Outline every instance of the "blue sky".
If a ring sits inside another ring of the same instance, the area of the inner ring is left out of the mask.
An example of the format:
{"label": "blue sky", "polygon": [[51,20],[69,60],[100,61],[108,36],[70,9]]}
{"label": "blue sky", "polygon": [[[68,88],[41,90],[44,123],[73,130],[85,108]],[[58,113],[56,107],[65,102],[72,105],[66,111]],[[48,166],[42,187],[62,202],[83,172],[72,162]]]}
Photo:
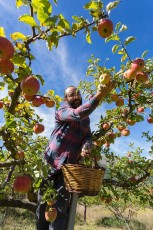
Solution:
{"label": "blue sky", "polygon": [[[32,51],[36,58],[36,59],[32,65],[33,69],[33,74],[41,74],[44,78],[46,82],[45,86],[41,86],[41,92],[44,93],[51,89],[55,90],[56,94],[63,96],[64,89],[69,85],[78,85],[79,81],[83,79],[86,79],[85,74],[88,65],[87,60],[92,54],[101,59],[102,63],[109,57],[106,66],[119,68],[120,64],[120,56],[111,54],[112,42],[105,44],[105,40],[99,37],[98,33],[95,32],[91,34],[92,44],[88,44],[85,39],[83,32],[79,32],[77,38],[65,37],[60,40],[59,47],[51,52],[48,51],[45,42],[40,41],[31,46]],[[141,55],[145,50],[149,50],[147,58],[153,56],[152,36],[153,32],[153,1],[151,0],[143,1],[145,0],[122,0],[122,1],[117,8],[111,11],[110,18],[115,25],[118,21],[128,26],[128,30],[123,33],[123,39],[129,36],[133,36],[136,37],[136,41],[128,46],[128,52],[131,58],[134,59],[141,56]],[[18,21],[19,16],[27,12],[25,7],[17,9],[15,5],[15,0],[7,0],[3,1],[0,1],[0,28],[2,25],[5,29],[6,35],[8,38],[11,33],[18,31],[22,32],[26,35],[30,34],[31,32],[29,27],[23,23]],[[150,145],[141,139],[141,130],[145,131],[150,130],[153,135],[153,125],[149,125],[146,123],[137,123],[135,126],[130,128],[132,134],[128,137],[124,137],[117,139],[114,145],[110,146],[117,154],[124,155],[128,148],[129,143],[135,143],[136,148],[139,146],[145,149],[144,154],[145,156],[149,150]],[[58,7],[54,7],[53,13],[61,13],[69,20],[71,20],[71,16],[74,15],[83,16],[91,19],[87,12],[84,12],[82,6],[88,1],[80,0],[75,1],[69,0],[66,1],[58,0]],[[45,131],[42,135],[49,136],[54,126],[54,109],[49,109],[43,106],[36,109],[36,112],[41,115],[44,120]],[[95,123],[96,124],[101,114],[104,114],[108,106],[104,105],[98,109],[90,116],[91,120],[91,125],[92,131],[96,129]],[[6,89],[0,93],[0,98],[4,97],[7,93],[7,89]],[[1,120],[1,125],[4,121],[2,111],[0,113]],[[111,1],[103,1],[105,5]]]}

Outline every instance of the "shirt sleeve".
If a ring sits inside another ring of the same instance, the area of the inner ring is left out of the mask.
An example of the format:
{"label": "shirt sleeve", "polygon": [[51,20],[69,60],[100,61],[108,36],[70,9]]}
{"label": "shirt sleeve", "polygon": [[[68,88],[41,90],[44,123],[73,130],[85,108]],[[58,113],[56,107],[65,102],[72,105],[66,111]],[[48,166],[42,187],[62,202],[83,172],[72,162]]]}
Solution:
{"label": "shirt sleeve", "polygon": [[83,120],[89,116],[96,108],[98,106],[99,102],[94,96],[92,99],[75,109],[74,109],[70,107],[63,107],[58,110],[56,114],[56,118],[61,121],[68,121],[66,122],[73,121],[78,121]]}

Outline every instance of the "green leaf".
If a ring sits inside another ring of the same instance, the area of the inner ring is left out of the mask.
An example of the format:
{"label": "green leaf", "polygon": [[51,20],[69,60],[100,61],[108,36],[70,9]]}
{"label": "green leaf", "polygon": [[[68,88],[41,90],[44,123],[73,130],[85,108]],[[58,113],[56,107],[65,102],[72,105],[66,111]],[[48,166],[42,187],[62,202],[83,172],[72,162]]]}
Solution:
{"label": "green leaf", "polygon": [[26,67],[26,62],[24,57],[17,54],[15,54],[12,58],[13,63],[18,66],[22,67]]}
{"label": "green leaf", "polygon": [[14,32],[14,33],[10,35],[13,40],[19,40],[17,39],[26,40],[26,36],[23,34],[19,32]]}
{"label": "green leaf", "polygon": [[22,6],[23,5],[23,1],[21,0],[16,0],[16,7],[18,8]]}
{"label": "green leaf", "polygon": [[142,57],[143,58],[147,55],[148,51],[149,50],[147,50],[143,52]]}
{"label": "green leaf", "polygon": [[128,29],[127,26],[123,24],[119,31],[120,32],[124,31]]}
{"label": "green leaf", "polygon": [[57,23],[58,18],[59,17],[55,15],[55,16],[47,18],[44,22],[43,21],[44,26],[49,26],[49,27],[53,26],[54,28],[56,21]]}
{"label": "green leaf", "polygon": [[30,16],[26,14],[22,15],[19,19],[20,21],[25,23],[33,27],[33,26],[37,26],[37,24],[32,16]]}
{"label": "green leaf", "polygon": [[124,62],[126,60],[127,56],[127,54],[125,52],[121,58],[121,62]]}
{"label": "green leaf", "polygon": [[88,10],[92,9],[96,10],[97,8],[97,3],[98,2],[92,1],[90,2],[85,5],[84,4],[84,8]]}
{"label": "green leaf", "polygon": [[118,32],[120,25],[121,27],[121,22],[118,22],[116,25],[115,30],[117,30]]}
{"label": "green leaf", "polygon": [[45,82],[42,76],[40,75],[35,75],[41,82],[41,83],[43,86]]}
{"label": "green leaf", "polygon": [[82,17],[74,16],[71,17],[75,20],[75,21],[80,22],[82,21]]}
{"label": "green leaf", "polygon": [[111,40],[114,40],[119,41],[120,39],[118,35],[117,34],[113,34],[104,40],[106,41],[104,42],[107,42]]}
{"label": "green leaf", "polygon": [[70,30],[70,25],[68,21],[64,18],[62,14],[59,15],[60,20],[58,25],[59,25],[68,30]]}
{"label": "green leaf", "polygon": [[5,37],[6,35],[5,36],[5,31],[3,27],[0,27],[0,36]]}
{"label": "green leaf", "polygon": [[106,11],[108,11],[112,10],[112,9],[117,7],[117,6],[120,2],[120,0],[118,1],[110,2],[106,7]]}
{"label": "green leaf", "polygon": [[125,46],[132,42],[136,40],[136,38],[132,36],[131,36],[127,38],[126,39],[124,43]]}
{"label": "green leaf", "polygon": [[92,43],[91,40],[90,31],[87,31],[86,37],[86,41],[90,44]]}
{"label": "green leaf", "polygon": [[112,53],[115,53],[119,47],[119,45],[117,44],[113,46],[112,49]]}

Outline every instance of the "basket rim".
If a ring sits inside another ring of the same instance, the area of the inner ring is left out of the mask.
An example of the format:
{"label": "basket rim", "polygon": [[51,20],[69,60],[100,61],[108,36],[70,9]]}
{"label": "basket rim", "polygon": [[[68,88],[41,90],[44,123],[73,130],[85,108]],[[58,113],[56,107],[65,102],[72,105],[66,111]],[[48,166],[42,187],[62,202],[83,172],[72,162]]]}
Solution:
{"label": "basket rim", "polygon": [[68,166],[76,168],[78,167],[85,168],[95,169],[99,169],[105,171],[107,170],[103,167],[101,166],[90,166],[83,164],[74,164],[66,163],[62,165],[62,168],[66,167],[70,167]]}

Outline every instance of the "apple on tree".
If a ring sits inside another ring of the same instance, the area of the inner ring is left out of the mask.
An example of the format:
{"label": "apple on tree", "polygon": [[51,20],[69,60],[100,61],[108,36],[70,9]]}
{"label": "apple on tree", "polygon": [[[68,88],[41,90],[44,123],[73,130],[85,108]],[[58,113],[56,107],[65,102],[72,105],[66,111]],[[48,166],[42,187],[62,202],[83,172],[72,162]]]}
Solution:
{"label": "apple on tree", "polygon": [[25,157],[25,155],[23,151],[18,151],[15,156],[16,159],[23,160]]}
{"label": "apple on tree", "polygon": [[145,83],[148,79],[148,74],[145,72],[137,72],[135,79],[138,83]]}
{"label": "apple on tree", "polygon": [[119,98],[120,97],[116,94],[111,94],[110,97],[113,102],[116,102]]}
{"label": "apple on tree", "polygon": [[38,134],[43,132],[44,130],[45,129],[43,124],[36,123],[33,128],[34,133]]}
{"label": "apple on tree", "polygon": [[129,136],[130,134],[130,130],[126,128],[121,131],[122,136]]}
{"label": "apple on tree", "polygon": [[137,71],[136,73],[136,71],[132,69],[130,69],[126,70],[123,74],[124,79],[127,81],[127,82],[132,80],[135,79]]}
{"label": "apple on tree", "polygon": [[35,96],[32,101],[32,105],[35,107],[37,107],[41,106],[44,102],[41,96]]}
{"label": "apple on tree", "polygon": [[45,105],[50,108],[54,107],[55,103],[54,100],[50,99],[48,99],[45,101]]}
{"label": "apple on tree", "polygon": [[117,107],[120,107],[124,105],[124,99],[123,98],[119,98],[115,103]]}
{"label": "apple on tree", "polygon": [[4,101],[0,101],[0,109],[3,108],[4,103],[2,102]]}
{"label": "apple on tree", "polygon": [[24,93],[23,92],[23,97],[28,101],[32,101],[33,100],[35,96],[33,95],[31,96]]}
{"label": "apple on tree", "polygon": [[6,60],[1,63],[0,61],[0,73],[6,75],[11,74],[14,70],[14,65],[12,61],[10,60]]}
{"label": "apple on tree", "polygon": [[110,124],[106,122],[104,123],[103,123],[101,127],[103,128],[101,129],[108,130],[110,128]]}
{"label": "apple on tree", "polygon": [[1,63],[11,58],[14,54],[15,50],[13,45],[7,38],[0,36],[0,63]]}
{"label": "apple on tree", "polygon": [[31,186],[32,184],[32,180],[30,175],[20,175],[16,176],[16,177],[13,183],[13,188],[15,192],[22,193],[28,193],[26,192],[30,191]]}
{"label": "apple on tree", "polygon": [[45,211],[45,217],[46,221],[50,222],[54,222],[57,216],[57,209],[52,207],[47,207]]}
{"label": "apple on tree", "polygon": [[40,84],[38,80],[33,76],[29,76],[25,78],[21,81],[20,87],[21,85],[21,90],[22,90],[24,94],[31,96],[34,96],[38,92],[40,88]]}
{"label": "apple on tree", "polygon": [[143,59],[139,58],[135,59],[131,64],[131,69],[137,72],[140,71],[142,71],[145,65],[145,63]]}
{"label": "apple on tree", "polygon": [[137,109],[138,114],[139,113],[143,113],[144,111],[144,107],[140,107],[138,108]]}
{"label": "apple on tree", "polygon": [[152,124],[153,122],[153,117],[148,117],[147,119],[148,123]]}
{"label": "apple on tree", "polygon": [[101,37],[106,38],[110,36],[113,32],[114,27],[112,21],[109,19],[100,19],[98,25],[98,32]]}
{"label": "apple on tree", "polygon": [[109,73],[103,73],[102,75],[101,73],[99,80],[100,84],[104,84],[104,85],[109,83],[111,79],[111,74]]}

